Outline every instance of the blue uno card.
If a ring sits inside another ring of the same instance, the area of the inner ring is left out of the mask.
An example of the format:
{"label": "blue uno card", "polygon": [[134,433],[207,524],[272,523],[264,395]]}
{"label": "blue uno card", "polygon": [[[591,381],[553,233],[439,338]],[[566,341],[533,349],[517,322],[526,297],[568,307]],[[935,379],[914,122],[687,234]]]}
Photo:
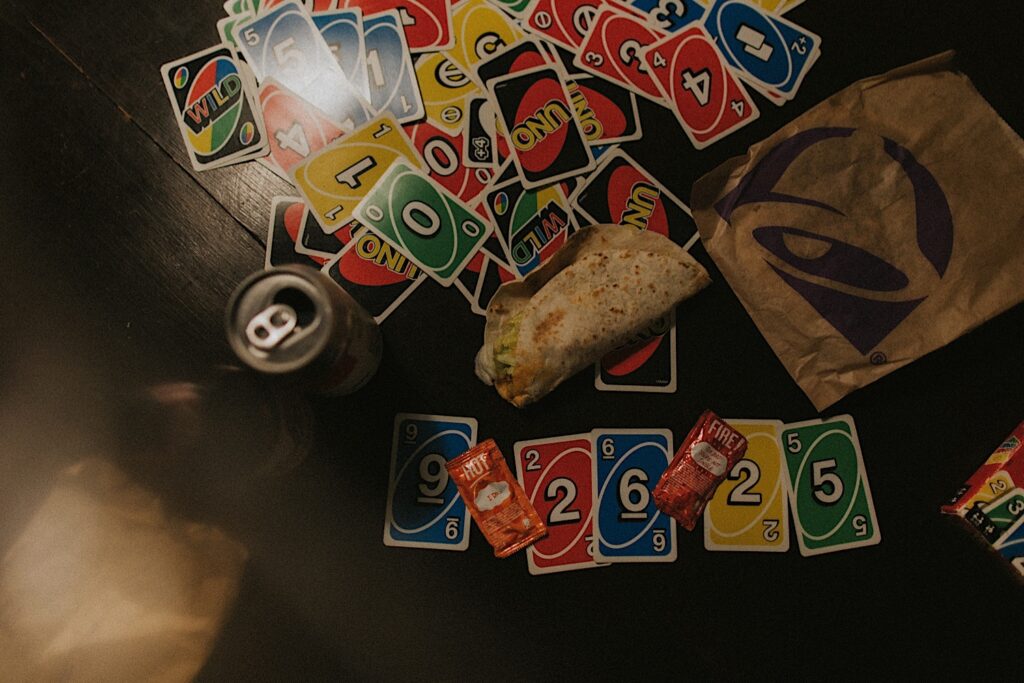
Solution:
{"label": "blue uno card", "polygon": [[399,12],[392,10],[367,17],[363,22],[367,72],[371,105],[376,112],[389,110],[401,124],[424,118],[424,106]]}
{"label": "blue uno card", "polygon": [[652,492],[671,459],[673,451],[672,433],[668,430],[598,429],[591,432],[594,457],[595,562],[673,562],[677,557],[675,520],[659,511],[654,504]]}
{"label": "blue uno card", "polygon": [[458,550],[467,550],[469,543],[469,522],[468,511],[444,465],[476,444],[477,421],[471,418],[399,413],[395,418],[386,515],[383,537],[386,546]]}
{"label": "blue uno card", "polygon": [[714,40],[729,66],[735,69],[738,76],[779,105],[779,96],[784,100],[792,99],[808,71],[820,53],[820,37],[783,18],[770,15],[761,9],[741,0],[716,0],[705,17],[705,27]]}
{"label": "blue uno card", "polygon": [[307,12],[296,2],[292,1],[281,5],[251,21],[237,26],[234,31],[238,47],[260,82],[268,78],[273,78],[325,113],[330,119],[340,124],[343,129],[350,130],[365,123],[370,117],[367,104],[347,78]]}
{"label": "blue uno card", "polygon": [[1024,577],[1024,517],[1020,517],[994,543],[994,548],[1003,556],[1020,575]]}
{"label": "blue uno card", "polygon": [[628,4],[632,7],[646,14],[651,25],[666,33],[674,33],[701,19],[705,12],[704,6],[696,0],[630,0]]}
{"label": "blue uno card", "polygon": [[340,10],[323,12],[312,15],[312,19],[333,54],[341,69],[350,82],[368,102],[370,98],[365,59],[362,12],[357,6]]}

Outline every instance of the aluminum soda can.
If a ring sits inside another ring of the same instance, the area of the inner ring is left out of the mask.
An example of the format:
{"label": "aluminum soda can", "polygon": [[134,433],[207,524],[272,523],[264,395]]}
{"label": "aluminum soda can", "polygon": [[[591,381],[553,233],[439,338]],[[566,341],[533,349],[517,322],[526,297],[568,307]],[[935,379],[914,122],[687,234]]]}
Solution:
{"label": "aluminum soda can", "polygon": [[292,379],[319,393],[334,395],[350,394],[365,385],[377,370],[382,353],[382,339],[380,329],[369,313],[327,275],[307,266],[285,265],[252,274],[237,287],[227,305],[226,330],[229,343],[240,360],[250,367],[260,372]]}

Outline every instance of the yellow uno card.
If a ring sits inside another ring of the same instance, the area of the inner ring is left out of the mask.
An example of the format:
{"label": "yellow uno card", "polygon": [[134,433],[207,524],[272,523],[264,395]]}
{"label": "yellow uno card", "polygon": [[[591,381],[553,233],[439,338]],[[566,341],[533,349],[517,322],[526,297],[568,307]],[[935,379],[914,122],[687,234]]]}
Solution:
{"label": "yellow uno card", "polygon": [[291,178],[325,232],[332,233],[352,221],[352,211],[396,159],[405,158],[416,168],[423,169],[422,159],[391,113],[384,113],[311,156],[294,168]]}
{"label": "yellow uno card", "polygon": [[726,419],[727,423],[747,438],[749,447],[743,460],[738,461],[718,488],[704,511],[704,543],[707,550],[726,551],[785,552],[789,549],[788,482],[779,435],[783,426],[779,420],[740,420]]}
{"label": "yellow uno card", "polygon": [[415,70],[428,120],[452,133],[457,133],[463,126],[466,116],[466,98],[473,94],[484,94],[473,80],[453,62],[441,53],[431,53],[422,56],[417,62]]}
{"label": "yellow uno card", "polygon": [[493,54],[523,38],[525,34],[507,14],[485,0],[463,0],[454,9],[452,17],[453,32],[455,37],[455,46],[443,53],[467,74],[472,74],[474,65]]}

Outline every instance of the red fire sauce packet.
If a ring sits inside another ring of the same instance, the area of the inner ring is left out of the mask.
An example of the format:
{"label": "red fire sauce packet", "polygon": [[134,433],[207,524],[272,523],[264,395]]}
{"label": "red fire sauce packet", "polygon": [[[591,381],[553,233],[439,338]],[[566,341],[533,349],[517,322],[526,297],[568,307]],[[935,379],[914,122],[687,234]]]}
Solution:
{"label": "red fire sauce packet", "polygon": [[701,416],[681,445],[653,491],[655,504],[658,509],[674,518],[686,529],[692,531],[709,500],[736,462],[742,459],[747,449],[747,439],[708,409]]}
{"label": "red fire sauce packet", "polygon": [[545,525],[509,469],[501,452],[493,439],[488,439],[447,463],[446,467],[476,523],[494,549],[497,557],[504,558],[533,543],[548,533]]}

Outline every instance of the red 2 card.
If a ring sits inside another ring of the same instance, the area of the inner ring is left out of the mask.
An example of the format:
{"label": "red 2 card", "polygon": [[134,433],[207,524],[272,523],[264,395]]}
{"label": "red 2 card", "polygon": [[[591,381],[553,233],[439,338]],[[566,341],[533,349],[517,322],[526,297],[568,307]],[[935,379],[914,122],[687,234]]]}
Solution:
{"label": "red 2 card", "polygon": [[517,478],[536,510],[548,526],[548,535],[527,549],[528,571],[534,575],[603,566],[595,562],[592,555],[593,535],[593,474],[591,446],[587,434],[575,435],[517,442],[514,447]]}
{"label": "red 2 card", "polygon": [[405,32],[407,42],[410,52],[438,51],[452,48],[454,44],[451,15],[451,0],[339,0],[337,8],[360,7],[366,16],[393,9],[398,10]]}
{"label": "red 2 card", "polygon": [[266,160],[268,167],[286,179],[293,168],[312,154],[344,134],[343,130],[318,109],[296,94],[270,79],[266,79],[257,92],[270,146],[270,155]]}
{"label": "red 2 card", "polygon": [[617,83],[660,104],[664,104],[660,91],[652,79],[648,68],[641,60],[641,52],[648,46],[662,38],[664,34],[652,28],[641,18],[616,7],[606,6],[602,7],[592,21],[588,32],[573,61],[576,66]]}
{"label": "red 2 card", "polygon": [[697,149],[701,149],[755,120],[759,115],[759,111],[744,87],[728,69],[710,37],[702,26],[694,26],[654,44],[643,55],[643,60],[665,98],[670,102],[686,134]]}

